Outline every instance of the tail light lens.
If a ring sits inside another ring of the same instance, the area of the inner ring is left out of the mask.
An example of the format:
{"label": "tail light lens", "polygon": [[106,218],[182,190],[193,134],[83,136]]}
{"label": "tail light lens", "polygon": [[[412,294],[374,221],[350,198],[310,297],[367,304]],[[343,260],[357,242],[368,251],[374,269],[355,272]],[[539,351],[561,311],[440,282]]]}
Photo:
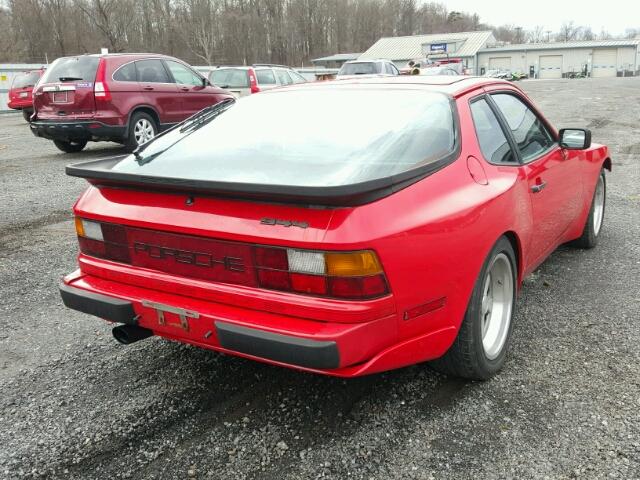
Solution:
{"label": "tail light lens", "polygon": [[352,252],[324,252],[268,247],[254,247],[255,257],[255,266],[258,273],[258,285],[265,288],[344,299],[371,299],[389,294],[387,281],[378,258],[374,251],[367,250]]}
{"label": "tail light lens", "polygon": [[81,252],[86,255],[113,261],[162,271],[176,275],[213,281],[338,299],[363,300],[380,297],[389,294],[388,284],[380,262],[375,252],[368,250],[349,252],[328,252],[250,245],[185,235],[170,234],[120,225],[93,221],[76,217],[75,222]]}
{"label": "tail light lens", "polygon": [[261,92],[257,82],[257,78],[254,70],[253,69],[249,69],[248,71],[250,87],[250,91],[252,94]]}
{"label": "tail light lens", "polygon": [[111,100],[111,96],[110,91],[108,87],[106,76],[106,60],[102,57],[99,62],[96,74],[96,78],[94,84],[94,96],[97,100],[106,102]]}
{"label": "tail light lens", "polygon": [[76,230],[81,252],[87,255],[123,263],[131,264],[131,260],[128,247],[126,230],[124,226],[114,224],[100,223],[76,217],[75,222]]}

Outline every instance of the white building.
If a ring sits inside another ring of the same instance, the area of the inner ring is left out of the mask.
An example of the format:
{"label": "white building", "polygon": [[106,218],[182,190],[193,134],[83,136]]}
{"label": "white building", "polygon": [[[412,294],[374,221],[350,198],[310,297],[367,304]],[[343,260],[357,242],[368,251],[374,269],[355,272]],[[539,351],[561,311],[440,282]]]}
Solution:
{"label": "white building", "polygon": [[460,59],[465,66],[475,72],[478,51],[489,45],[495,44],[496,40],[491,31],[477,31],[473,32],[466,32],[420,35],[397,37],[385,37],[380,39],[358,58],[361,59],[387,59],[392,61],[400,68],[404,68],[410,60],[425,58],[425,56],[433,60]]}
{"label": "white building", "polygon": [[583,72],[586,76],[599,77],[632,76],[640,74],[640,39],[625,40],[585,41],[508,45],[493,48],[490,44],[478,52],[478,74],[482,74],[486,71],[496,69],[524,72],[533,78],[562,78],[573,72]]}

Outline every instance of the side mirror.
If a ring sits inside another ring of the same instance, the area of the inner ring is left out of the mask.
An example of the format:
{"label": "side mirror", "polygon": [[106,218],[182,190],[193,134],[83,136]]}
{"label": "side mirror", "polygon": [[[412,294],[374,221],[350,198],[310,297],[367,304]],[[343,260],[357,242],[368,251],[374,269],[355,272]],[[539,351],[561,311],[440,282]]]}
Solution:
{"label": "side mirror", "polygon": [[588,149],[591,145],[591,131],[588,129],[569,128],[565,129],[561,129],[559,133],[560,135],[560,146],[565,149],[574,150],[583,150]]}

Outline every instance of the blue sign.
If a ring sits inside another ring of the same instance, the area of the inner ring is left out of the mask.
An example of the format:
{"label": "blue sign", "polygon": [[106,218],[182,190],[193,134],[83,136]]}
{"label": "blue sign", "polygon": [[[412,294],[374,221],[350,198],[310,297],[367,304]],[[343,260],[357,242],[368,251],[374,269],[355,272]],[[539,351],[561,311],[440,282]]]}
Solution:
{"label": "blue sign", "polygon": [[433,52],[438,51],[442,51],[446,52],[447,50],[447,44],[445,43],[439,43],[437,44],[431,44],[430,47],[430,51]]}

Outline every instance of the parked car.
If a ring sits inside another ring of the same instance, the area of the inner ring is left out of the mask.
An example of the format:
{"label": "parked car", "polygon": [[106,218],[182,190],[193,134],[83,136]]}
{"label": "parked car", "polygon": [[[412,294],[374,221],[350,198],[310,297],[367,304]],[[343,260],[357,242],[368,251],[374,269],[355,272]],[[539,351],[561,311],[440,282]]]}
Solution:
{"label": "parked car", "polygon": [[345,62],[340,69],[336,77],[343,77],[357,75],[399,75],[400,73],[394,63],[388,60],[380,59],[375,60],[356,60]]}
{"label": "parked car", "polygon": [[605,169],[612,169],[607,146],[592,144],[589,130],[578,128],[557,131],[519,88],[509,82],[488,78],[407,76],[395,78],[370,77],[291,86],[210,108],[126,158],[96,160],[66,167],[69,175],[85,178],[92,184],[73,207],[80,250],[78,270],[65,277],[60,289],[65,306],[120,324],[112,332],[124,344],[154,335],[256,360],[335,376],[354,377],[426,361],[450,375],[486,380],[502,368],[511,336],[516,295],[524,279],[565,241],[583,248],[593,248],[600,239],[605,209]]}
{"label": "parked car", "polygon": [[429,67],[420,69],[419,75],[431,76],[446,75],[450,76],[460,75],[458,72],[451,68],[444,66],[435,66],[433,67]]}
{"label": "parked car", "polygon": [[220,67],[212,71],[209,75],[210,81],[215,85],[228,90],[237,97],[242,97],[281,86],[308,82],[304,77],[291,68],[279,65],[261,64],[257,64],[252,66],[232,66]]}
{"label": "parked car", "polygon": [[45,69],[43,69],[25,72],[15,76],[8,94],[8,107],[17,110],[21,110],[25,120],[29,121],[33,112],[32,97],[33,88],[41,77]]}
{"label": "parked car", "polygon": [[185,63],[175,58],[161,55],[141,54],[105,54],[101,55],[87,55],[59,58],[51,64],[34,90],[33,104],[35,109],[30,128],[36,136],[52,140],[59,149],[65,152],[77,152],[82,150],[89,141],[111,141],[123,144],[132,150],[152,139],[159,133],[180,122],[202,109],[231,97],[229,93],[215,86]]}

